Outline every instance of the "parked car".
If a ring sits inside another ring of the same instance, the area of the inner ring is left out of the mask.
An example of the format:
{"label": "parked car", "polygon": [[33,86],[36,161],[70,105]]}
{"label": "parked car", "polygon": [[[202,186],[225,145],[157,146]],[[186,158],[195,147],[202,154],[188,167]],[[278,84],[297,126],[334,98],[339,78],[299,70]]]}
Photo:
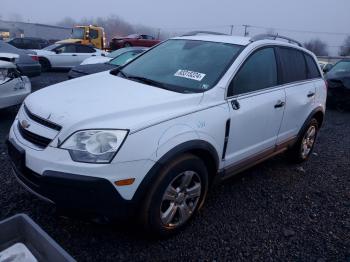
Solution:
{"label": "parked car", "polygon": [[20,57],[16,54],[4,53],[0,53],[0,109],[16,105],[21,104],[26,96],[31,93],[31,84],[29,78],[25,76],[21,76],[21,73],[18,71],[15,63],[11,62]]}
{"label": "parked car", "polygon": [[115,51],[109,53],[105,56],[97,57],[93,57],[85,59],[81,64],[82,65],[94,64],[103,63],[109,62],[109,61],[126,52],[131,51],[137,50],[137,51],[141,50],[144,51],[148,49],[144,47],[128,47],[126,48],[122,48]]}
{"label": "parked car", "polygon": [[38,56],[43,71],[49,70],[53,68],[71,68],[78,65],[83,62],[86,58],[98,56],[105,56],[106,52],[95,48],[91,46],[73,43],[68,43],[66,44],[54,44],[47,47],[41,50],[34,50]]}
{"label": "parked car", "polygon": [[8,41],[8,43],[20,49],[41,49],[46,47],[50,45],[50,44],[47,40],[39,38],[29,37],[26,37],[22,38],[14,38]]}
{"label": "parked car", "polygon": [[27,97],[9,133],[8,149],[16,176],[30,191],[66,210],[75,210],[82,214],[86,212],[106,217],[132,219],[154,234],[165,236],[177,232],[188,223],[205,201],[211,184],[229,177],[276,154],[288,151],[290,158],[297,162],[306,161],[310,156],[325,114],[326,85],[314,54],[299,46],[287,42],[272,40],[271,36],[247,37],[208,34],[204,35],[189,35],[168,40],[144,53],[125,65],[109,72],[102,72],[42,89]]}
{"label": "parked car", "polygon": [[146,50],[146,48],[138,47],[135,47],[131,48],[127,48],[119,49],[118,51],[112,52],[114,53],[118,52],[119,56],[118,54],[114,59],[109,58],[107,59],[111,59],[110,61],[103,63],[85,64],[83,63],[71,69],[68,74],[68,78],[71,79],[87,75],[114,69],[121,66],[130,61]]}
{"label": "parked car", "polygon": [[330,106],[341,110],[345,109],[350,108],[350,59],[344,59],[337,62],[330,70],[325,76],[328,84],[328,97],[327,101]]}
{"label": "parked car", "polygon": [[38,57],[35,52],[29,50],[25,50],[19,49],[5,42],[0,40],[0,52],[7,53],[11,53],[19,55],[19,57],[17,61],[16,59],[16,64],[18,69],[22,74],[30,77],[37,76],[41,74],[41,65],[39,64]]}
{"label": "parked car", "polygon": [[151,47],[161,42],[159,41],[161,40],[156,39],[152,36],[146,35],[133,34],[125,37],[114,37],[110,43],[110,50],[114,50],[125,47],[138,46],[147,47]]}

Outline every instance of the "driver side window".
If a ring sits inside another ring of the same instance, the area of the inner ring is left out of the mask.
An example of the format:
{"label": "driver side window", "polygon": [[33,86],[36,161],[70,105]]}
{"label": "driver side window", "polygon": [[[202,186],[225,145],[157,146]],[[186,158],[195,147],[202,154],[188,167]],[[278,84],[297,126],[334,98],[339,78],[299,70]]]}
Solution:
{"label": "driver side window", "polygon": [[245,61],[243,65],[235,76],[230,85],[228,92],[228,96],[232,96],[247,93],[256,91],[271,87],[276,86],[278,82],[277,71],[276,57],[275,56],[274,48],[270,47],[268,48],[260,49],[254,53]]}

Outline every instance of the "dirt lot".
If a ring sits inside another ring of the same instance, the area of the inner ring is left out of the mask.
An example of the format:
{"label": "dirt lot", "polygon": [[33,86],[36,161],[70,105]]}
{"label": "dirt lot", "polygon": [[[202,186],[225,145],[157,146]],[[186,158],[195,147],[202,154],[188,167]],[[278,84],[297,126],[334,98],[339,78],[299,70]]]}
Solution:
{"label": "dirt lot", "polygon": [[[132,225],[100,225],[86,221],[58,216],[54,207],[42,201],[24,190],[16,181],[11,172],[4,141],[16,112],[13,108],[0,111],[0,220],[18,213],[26,213],[31,217],[74,257],[79,261],[134,260],[198,260],[267,261],[271,260],[308,261],[350,261],[350,112],[341,113],[328,110],[325,123],[319,137],[314,153],[309,161],[302,165],[291,165],[283,155],[270,160],[251,169],[219,186],[212,191],[206,204],[199,215],[182,233],[168,240],[151,240],[133,229]],[[47,73],[32,80],[34,90],[66,79],[66,73]]]}

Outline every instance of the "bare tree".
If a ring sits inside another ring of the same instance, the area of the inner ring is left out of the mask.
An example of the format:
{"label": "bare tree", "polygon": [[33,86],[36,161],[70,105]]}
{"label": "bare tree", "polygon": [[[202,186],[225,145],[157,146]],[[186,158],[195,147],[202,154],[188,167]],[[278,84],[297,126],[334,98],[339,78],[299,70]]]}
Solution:
{"label": "bare tree", "polygon": [[343,46],[340,47],[339,54],[341,56],[350,56],[350,36],[348,36],[345,40]]}
{"label": "bare tree", "polygon": [[[154,28],[142,25],[133,25],[127,22],[119,17],[115,15],[110,15],[112,16],[106,17],[91,18],[86,17],[79,20],[75,20],[69,17],[64,18],[63,20],[57,23],[57,25],[68,27],[72,27],[75,25],[95,25],[103,27],[105,31],[107,40],[110,41],[114,37],[123,36],[136,33],[148,34],[157,37],[159,33],[159,29]],[[162,31],[161,35],[162,37],[167,35],[167,32]]]}
{"label": "bare tree", "polygon": [[11,21],[18,22],[22,22],[23,20],[23,18],[20,14],[16,13],[12,13],[8,15],[8,19]]}
{"label": "bare tree", "polygon": [[308,42],[304,43],[304,47],[314,53],[315,55],[320,56],[327,56],[328,54],[327,47],[326,43],[322,41],[319,39],[313,39]]}
{"label": "bare tree", "polygon": [[57,23],[58,26],[67,27],[73,27],[76,22],[73,18],[69,17],[65,17],[64,19]]}

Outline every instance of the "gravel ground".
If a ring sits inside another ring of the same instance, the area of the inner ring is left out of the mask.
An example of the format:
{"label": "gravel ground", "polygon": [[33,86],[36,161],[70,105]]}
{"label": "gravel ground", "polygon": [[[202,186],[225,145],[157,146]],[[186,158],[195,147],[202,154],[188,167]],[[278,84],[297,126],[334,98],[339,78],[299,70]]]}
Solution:
{"label": "gravel ground", "polygon": [[[184,231],[168,240],[151,240],[133,229],[131,225],[99,225],[82,220],[58,216],[55,208],[23,190],[10,173],[10,166],[3,141],[15,116],[15,109],[0,110],[0,220],[18,213],[26,213],[31,217],[65,249],[79,261],[134,260],[199,260],[270,261],[274,260],[291,261],[350,261],[350,113],[327,112],[325,124],[320,135],[313,155],[307,163],[300,165],[289,164],[284,155],[274,158],[251,169],[219,186],[212,191],[206,204],[199,215]],[[32,80],[34,90],[65,79],[66,73],[48,73]]]}

